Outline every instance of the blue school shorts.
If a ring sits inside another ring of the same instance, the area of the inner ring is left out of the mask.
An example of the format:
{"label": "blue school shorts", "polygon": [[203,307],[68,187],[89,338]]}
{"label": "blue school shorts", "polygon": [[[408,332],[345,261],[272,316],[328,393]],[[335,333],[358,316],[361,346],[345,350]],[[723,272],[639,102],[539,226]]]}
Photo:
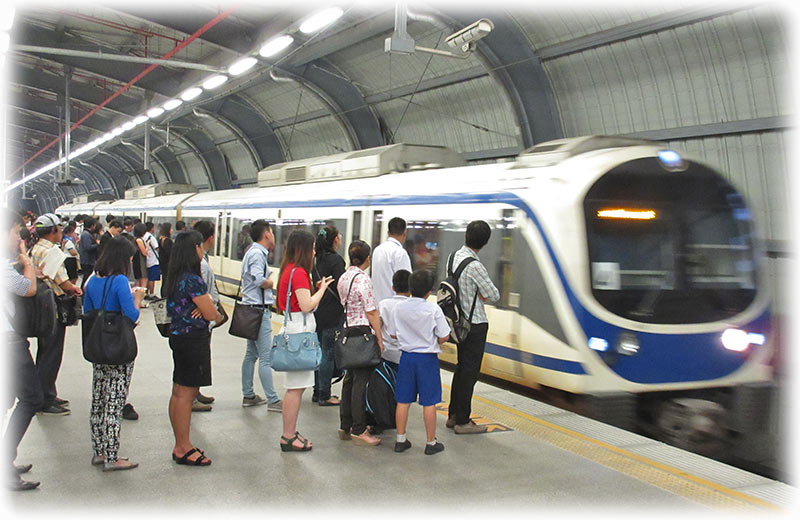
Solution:
{"label": "blue school shorts", "polygon": [[147,268],[148,281],[156,281],[160,280],[161,275],[160,266],[157,264]]}
{"label": "blue school shorts", "polygon": [[416,401],[419,394],[419,404],[423,406],[432,406],[442,402],[442,396],[440,370],[438,355],[434,353],[415,353],[403,352],[401,358],[396,378],[395,398],[398,403],[412,403]]}

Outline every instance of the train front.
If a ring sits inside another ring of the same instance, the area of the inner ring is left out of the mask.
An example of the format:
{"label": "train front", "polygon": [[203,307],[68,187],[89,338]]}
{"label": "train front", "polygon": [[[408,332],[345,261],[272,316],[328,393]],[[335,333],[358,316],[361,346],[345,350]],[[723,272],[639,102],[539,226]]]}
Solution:
{"label": "train front", "polygon": [[676,410],[676,403],[712,410],[717,414],[730,416],[737,400],[730,395],[736,388],[770,380],[771,340],[769,302],[761,263],[765,260],[757,242],[752,214],[741,194],[716,172],[700,164],[685,160],[673,151],[662,150],[650,157],[643,157],[620,164],[601,176],[589,189],[583,200],[586,227],[592,299],[600,304],[600,312],[577,312],[590,348],[613,373],[607,378],[635,390],[645,402],[650,392],[653,420],[664,423],[664,410]]}

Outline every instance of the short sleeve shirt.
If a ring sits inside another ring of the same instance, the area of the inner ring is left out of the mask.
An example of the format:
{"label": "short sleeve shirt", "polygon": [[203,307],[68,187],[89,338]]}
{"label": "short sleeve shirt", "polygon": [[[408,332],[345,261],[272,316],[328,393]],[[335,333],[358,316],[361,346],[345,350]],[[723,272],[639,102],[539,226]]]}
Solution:
{"label": "short sleeve shirt", "polygon": [[[31,251],[31,257],[34,267],[41,268],[42,265],[49,249],[57,246],[45,238],[41,238],[33,247]],[[59,285],[69,280],[66,268],[63,263],[58,269],[54,279],[45,278],[44,280],[57,297],[65,294]]]}
{"label": "short sleeve shirt", "polygon": [[413,297],[399,303],[395,306],[394,315],[397,339],[400,348],[403,352],[426,353],[441,353],[441,348],[437,339],[449,335],[451,330],[440,307],[434,303],[423,299]]}
{"label": "short sleeve shirt", "polygon": [[[311,290],[311,286],[308,272],[303,267],[297,267],[294,272],[291,279],[292,292],[290,296],[290,312],[299,312],[301,311],[296,294],[296,289],[306,289]],[[289,277],[296,264],[290,263],[285,266],[281,277],[279,281],[278,290],[276,296],[277,304],[280,309],[285,311],[286,301],[286,295],[289,287]]]}
{"label": "short sleeve shirt", "polygon": [[196,330],[207,330],[209,322],[201,317],[197,318],[192,317],[191,313],[196,307],[193,298],[207,294],[208,288],[200,275],[184,273],[176,284],[173,294],[168,297],[167,304],[168,315],[171,319],[170,333],[174,335],[188,334]]}
{"label": "short sleeve shirt", "polygon": [[[366,313],[377,309],[377,303],[374,294],[372,283],[370,277],[362,270],[355,266],[351,266],[340,278],[337,287],[342,306],[346,308],[346,326],[350,327],[357,326],[370,326]],[[350,290],[351,281],[356,278],[352,285],[352,290]]]}
{"label": "short sleeve shirt", "polygon": [[147,251],[146,260],[146,265],[148,268],[155,265],[159,265],[159,260],[157,255],[157,251],[159,247],[159,245],[155,237],[152,234],[148,233],[143,237]]}

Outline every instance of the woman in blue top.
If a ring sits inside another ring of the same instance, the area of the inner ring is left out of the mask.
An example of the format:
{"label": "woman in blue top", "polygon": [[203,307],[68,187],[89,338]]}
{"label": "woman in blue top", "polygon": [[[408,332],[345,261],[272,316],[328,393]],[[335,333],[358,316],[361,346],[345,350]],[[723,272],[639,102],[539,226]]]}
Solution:
{"label": "woman in blue top", "polygon": [[211,386],[210,335],[209,322],[223,320],[215,306],[201,275],[201,260],[204,255],[202,235],[195,230],[178,234],[174,243],[163,291],[167,299],[167,310],[171,319],[169,345],[173,353],[174,368],[172,393],[169,404],[169,414],[175,438],[175,444],[171,456],[179,465],[208,466],[212,460],[205,456],[203,451],[193,446],[190,440],[190,426],[192,404],[201,386]]}
{"label": "woman in blue top", "polygon": [[[91,461],[91,465],[104,465],[103,471],[111,471],[132,469],[139,465],[118,456],[121,414],[126,401],[134,362],[122,365],[111,365],[93,364],[93,392],[90,418],[91,432],[94,454]],[[139,317],[139,306],[145,294],[138,286],[132,294],[127,275],[135,247],[123,237],[119,236],[111,240],[106,246],[96,265],[96,274],[90,277],[85,286],[84,303],[84,313],[101,307],[104,291],[106,295],[104,311],[121,311],[135,323]]]}

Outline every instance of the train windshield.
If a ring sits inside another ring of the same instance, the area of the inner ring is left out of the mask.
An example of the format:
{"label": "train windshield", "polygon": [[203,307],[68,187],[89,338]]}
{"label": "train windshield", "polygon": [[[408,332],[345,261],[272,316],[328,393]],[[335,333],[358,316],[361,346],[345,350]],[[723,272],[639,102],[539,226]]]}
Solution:
{"label": "train windshield", "polygon": [[639,159],[622,165],[605,174],[589,191],[584,201],[593,296],[607,309],[620,316],[642,322],[667,324],[674,323],[699,323],[726,319],[744,310],[755,298],[757,262],[753,246],[753,227],[750,213],[739,193],[714,171],[690,162],[684,172],[666,171],[657,159]]}

